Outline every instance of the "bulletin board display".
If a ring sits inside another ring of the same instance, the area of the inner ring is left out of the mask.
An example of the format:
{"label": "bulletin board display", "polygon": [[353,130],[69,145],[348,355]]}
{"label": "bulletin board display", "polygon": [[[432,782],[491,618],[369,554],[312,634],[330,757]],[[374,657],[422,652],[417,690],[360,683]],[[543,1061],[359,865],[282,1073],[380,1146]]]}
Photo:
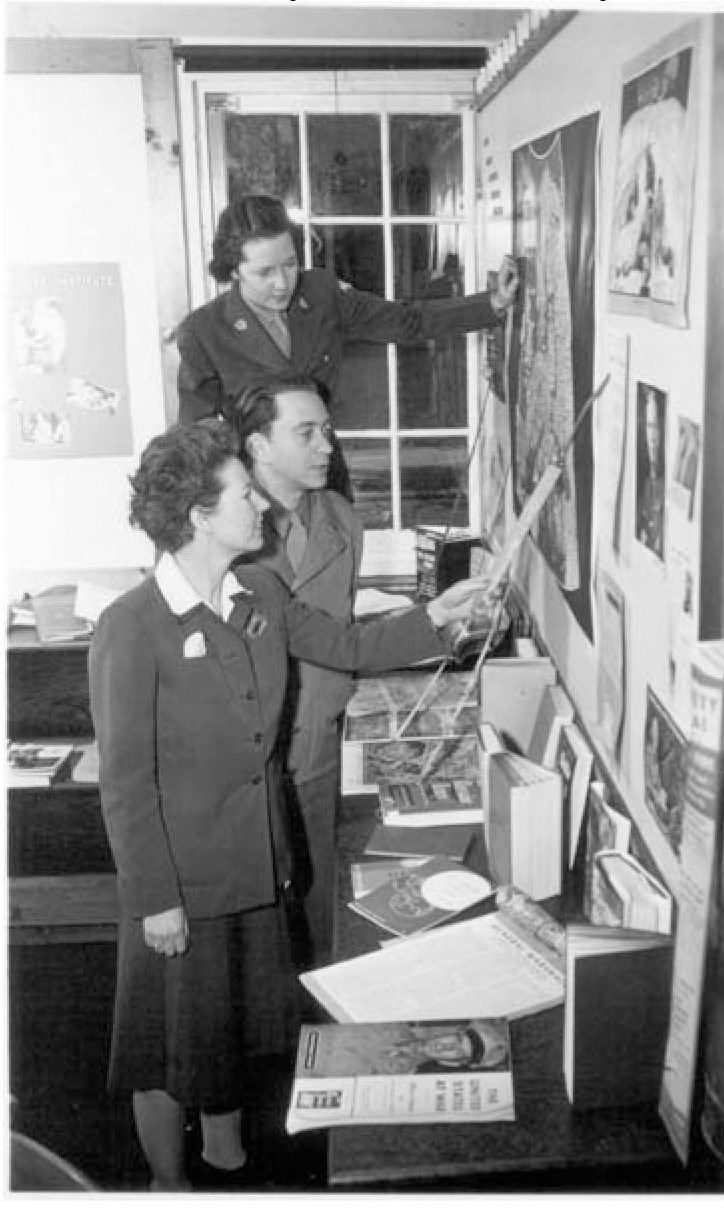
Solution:
{"label": "bulletin board display", "polygon": [[[505,405],[510,421],[507,509],[518,515],[526,478],[535,480],[533,420],[549,417],[538,444],[555,460],[556,436],[570,426],[592,387],[609,377],[575,457],[566,464],[556,516],[528,538],[515,571],[516,583],[576,705],[578,714],[656,866],[674,894],[678,891],[681,836],[682,773],[691,713],[690,655],[698,634],[701,552],[704,421],[708,115],[712,61],[705,20],[690,22],[680,14],[607,14],[604,20],[582,12],[479,113],[478,124],[481,195],[481,263],[493,266],[510,249],[521,259],[522,290],[507,337]],[[632,226],[637,215],[636,267],[625,258],[623,197],[628,189]],[[487,469],[489,451],[506,452],[499,434],[489,434],[481,463]],[[588,359],[585,380],[575,383],[575,363]],[[575,134],[579,143],[566,170],[565,151]],[[589,509],[585,529],[579,526],[582,502]],[[586,179],[576,179],[574,165],[587,166]],[[591,306],[581,305],[585,286]]]}

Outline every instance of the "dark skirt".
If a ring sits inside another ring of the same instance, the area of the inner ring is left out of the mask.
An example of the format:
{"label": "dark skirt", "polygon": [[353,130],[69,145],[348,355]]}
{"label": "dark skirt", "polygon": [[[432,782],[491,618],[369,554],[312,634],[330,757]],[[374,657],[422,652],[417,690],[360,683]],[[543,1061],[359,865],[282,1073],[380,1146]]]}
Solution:
{"label": "dark skirt", "polygon": [[309,961],[304,915],[297,901],[284,900],[276,906],[190,923],[189,948],[184,955],[167,958],[144,945],[141,920],[123,919],[119,928],[117,988],[108,1083],[111,1090],[164,1090],[182,1104],[217,1114],[243,1105],[244,1062],[256,1056],[285,1054],[292,1051],[298,1035],[302,990],[296,975]]}

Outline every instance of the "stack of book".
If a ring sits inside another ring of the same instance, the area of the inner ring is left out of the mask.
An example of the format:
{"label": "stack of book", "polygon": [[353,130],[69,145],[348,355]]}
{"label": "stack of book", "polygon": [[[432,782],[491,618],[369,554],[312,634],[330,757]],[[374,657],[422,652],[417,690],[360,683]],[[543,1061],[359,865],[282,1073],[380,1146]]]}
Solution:
{"label": "stack of book", "polygon": [[613,850],[602,850],[595,855],[593,863],[593,888],[592,911],[596,918],[595,923],[665,934],[670,933],[672,921],[672,898],[666,887],[647,871],[641,863],[631,855]]}
{"label": "stack of book", "polygon": [[448,777],[443,770],[438,770],[425,780],[380,780],[378,796],[381,820],[384,824],[413,827],[474,824],[482,826],[483,820],[481,780],[478,774],[468,777]]}

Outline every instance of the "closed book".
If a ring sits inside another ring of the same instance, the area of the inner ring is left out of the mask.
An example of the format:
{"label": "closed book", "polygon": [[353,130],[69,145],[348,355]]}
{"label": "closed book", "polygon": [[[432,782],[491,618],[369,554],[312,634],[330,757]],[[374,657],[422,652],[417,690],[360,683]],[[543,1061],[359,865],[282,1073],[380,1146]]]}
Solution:
{"label": "closed book", "polygon": [[543,899],[559,894],[561,889],[561,775],[510,752],[501,752],[490,757],[490,807],[488,827],[488,848],[491,878],[498,885],[513,884],[534,899]]}
{"label": "closed book", "polygon": [[583,901],[583,915],[594,924],[606,924],[609,920],[607,910],[596,903],[595,871],[595,858],[600,851],[611,849],[624,853],[628,852],[631,828],[630,820],[608,803],[604,784],[600,782],[592,782],[589,787],[587,806],[586,846]]}
{"label": "closed book", "polygon": [[481,721],[478,728],[479,768],[480,766],[483,812],[483,820],[487,834],[489,822],[490,798],[490,760],[491,756],[505,750],[505,745],[499,731],[489,722]]}
{"label": "closed book", "polygon": [[394,857],[410,857],[427,858],[434,855],[443,855],[454,860],[463,861],[471,847],[474,834],[471,828],[464,825],[449,825],[441,827],[401,827],[379,824],[373,830],[365,845],[364,852],[369,856]]}
{"label": "closed book", "polygon": [[564,689],[559,685],[551,685],[544,688],[540,701],[527,754],[531,760],[547,767],[554,767],[558,743],[562,727],[573,723],[574,719],[573,705]]}
{"label": "closed book", "polygon": [[90,636],[92,632],[92,624],[86,619],[76,615],[76,605],[77,587],[73,585],[63,585],[50,588],[31,597],[31,601],[37,630],[40,641],[47,644],[74,640]]}
{"label": "closed book", "polygon": [[393,1021],[350,1025],[302,1024],[286,1129],[291,1134],[311,1128],[379,1124],[431,1124],[511,1121],[515,1118],[509,1026],[505,1018],[459,1018],[435,1022]]}
{"label": "closed book", "polygon": [[385,883],[364,896],[350,901],[349,907],[396,937],[425,931],[444,923],[488,897],[492,889],[490,881],[473,871],[442,856],[429,858],[418,867],[402,869]]}
{"label": "closed book", "polygon": [[74,753],[74,747],[70,745],[50,744],[31,742],[9,742],[7,750],[7,765],[6,770],[8,788],[28,788],[50,786],[54,782],[69,775],[70,761]]}
{"label": "closed book", "polygon": [[584,817],[593,767],[593,754],[577,725],[573,723],[561,729],[553,767],[561,774],[563,814],[563,857],[569,868],[573,867],[576,855]]}
{"label": "closed book", "polygon": [[551,659],[546,656],[535,658],[498,657],[488,658],[481,667],[479,686],[480,718],[489,722],[502,734],[507,747],[527,755],[543,689],[557,682],[557,671]]}
{"label": "closed book", "polygon": [[624,930],[580,925],[568,927],[566,935],[566,985],[564,1027],[564,1074],[567,1094],[572,1105],[581,1109],[657,1102],[662,1077],[670,1006],[673,950],[671,937]]}
{"label": "closed book", "polygon": [[644,866],[630,854],[625,854],[612,850],[601,850],[594,859],[594,908],[610,911],[610,920],[598,922],[637,930],[667,934],[671,931],[672,913],[672,898],[665,886],[646,870]]}
{"label": "closed book", "polygon": [[483,825],[482,790],[478,772],[471,778],[448,778],[443,774],[433,773],[427,780],[396,781],[384,779],[380,781],[378,794],[381,818],[385,824],[396,824],[414,827],[474,824]]}
{"label": "closed book", "polygon": [[429,759],[434,762],[434,772],[443,771],[446,777],[465,777],[478,765],[478,747],[476,734],[417,738],[406,737],[400,739],[344,741],[342,748],[342,793],[377,793],[381,779],[413,781],[419,778]]}

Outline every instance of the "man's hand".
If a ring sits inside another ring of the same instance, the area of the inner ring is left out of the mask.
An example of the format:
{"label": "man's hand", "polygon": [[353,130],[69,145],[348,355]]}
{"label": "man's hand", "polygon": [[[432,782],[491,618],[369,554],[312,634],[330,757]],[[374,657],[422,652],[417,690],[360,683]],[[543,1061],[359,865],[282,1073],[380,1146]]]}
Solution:
{"label": "man's hand", "polygon": [[484,575],[476,578],[459,581],[426,605],[427,612],[435,628],[439,629],[456,621],[465,620],[488,607],[501,595],[499,586],[490,591],[488,580]]}
{"label": "man's hand", "polygon": [[143,918],[143,932],[146,945],[158,953],[171,957],[185,952],[187,948],[189,935],[187,919],[183,907],[175,907],[154,915]]}
{"label": "man's hand", "polygon": [[499,271],[497,289],[491,294],[491,305],[496,313],[501,314],[514,304],[516,299],[519,285],[519,276],[516,261],[511,255],[505,255]]}

